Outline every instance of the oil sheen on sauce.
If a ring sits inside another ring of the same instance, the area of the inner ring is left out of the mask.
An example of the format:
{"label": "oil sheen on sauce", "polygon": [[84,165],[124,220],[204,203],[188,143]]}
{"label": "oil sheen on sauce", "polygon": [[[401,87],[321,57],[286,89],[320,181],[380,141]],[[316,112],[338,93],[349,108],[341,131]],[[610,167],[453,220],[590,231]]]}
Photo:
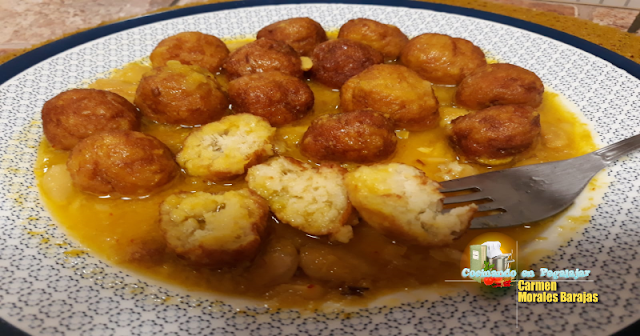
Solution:
{"label": "oil sheen on sauce", "polygon": [[[451,246],[436,250],[401,245],[383,237],[364,223],[355,226],[353,240],[346,245],[330,245],[326,240],[310,236],[272,220],[270,224],[271,240],[292,242],[295,247],[311,244],[323,259],[324,271],[342,276],[347,272],[348,276],[369,278],[356,282],[359,287],[368,288],[364,295],[350,287],[346,290],[338,283],[311,279],[299,271],[285,284],[266,288],[259,283],[260,273],[237,270],[218,271],[190,266],[164,250],[163,239],[158,226],[158,207],[164,198],[178,191],[196,191],[219,192],[247,187],[243,179],[221,184],[214,184],[183,174],[167,187],[147,197],[138,199],[100,198],[80,192],[71,187],[46,178],[47,172],[56,166],[59,172],[66,162],[69,152],[52,149],[45,138],[40,145],[35,172],[44,201],[59,223],[88,249],[111,262],[154,278],[193,290],[228,294],[259,299],[274,307],[317,307],[327,301],[350,304],[361,304],[380,295],[396,291],[442,284],[445,279],[459,279],[460,254],[474,237],[489,230],[470,230]],[[395,131],[399,139],[396,153],[388,161],[405,163],[421,169],[432,179],[441,181],[508,167],[490,168],[465,162],[449,145],[447,130],[449,121],[468,112],[454,106],[455,87],[435,86],[434,90],[440,103],[441,123],[436,129],[420,132]],[[596,149],[589,128],[562,104],[559,95],[545,91],[542,105],[538,110],[541,117],[542,134],[531,150],[518,156],[516,166],[571,158]],[[307,81],[316,96],[313,112],[305,118],[277,130],[276,148],[278,153],[308,161],[298,150],[297,144],[311,121],[319,115],[339,113],[339,92],[312,81]],[[112,91],[133,102],[137,85],[143,73],[151,69],[147,61],[133,62],[112,72],[109,77],[92,82],[88,87]],[[191,129],[142,121],[142,131],[157,137],[176,154]],[[553,222],[553,218],[533,225],[498,230],[520,242],[521,246],[540,238],[542,233]],[[345,269],[342,265],[345,260],[362,267]],[[249,41],[245,40],[229,43],[232,50]],[[217,80],[226,88],[227,80],[220,73]],[[347,170],[355,167],[346,163]]]}

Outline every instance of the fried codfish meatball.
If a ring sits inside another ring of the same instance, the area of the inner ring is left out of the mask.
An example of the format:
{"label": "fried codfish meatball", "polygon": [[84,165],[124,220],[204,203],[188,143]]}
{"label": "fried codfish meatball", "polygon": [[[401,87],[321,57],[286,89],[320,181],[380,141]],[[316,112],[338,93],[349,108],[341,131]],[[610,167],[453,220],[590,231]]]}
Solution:
{"label": "fried codfish meatball", "polygon": [[134,103],[147,118],[160,123],[188,126],[202,125],[220,119],[228,109],[228,100],[220,88],[213,74],[203,68],[196,66],[183,65],[176,61],[168,61],[166,66],[155,68],[144,74],[137,89]]}
{"label": "fried codfish meatball", "polygon": [[201,177],[211,181],[222,181],[232,179],[245,173],[247,168],[262,162],[274,154],[272,143],[276,130],[263,118],[249,114],[237,114],[224,117],[220,121],[211,123],[193,131],[185,140],[182,149],[177,155],[177,161],[186,171],[189,175]]}
{"label": "fried codfish meatball", "polygon": [[409,40],[405,34],[401,30],[395,26],[364,18],[350,20],[341,27],[338,36],[340,38],[349,39],[363,43],[382,53],[386,60],[393,60],[397,59],[401,51]]}
{"label": "fried codfish meatball", "polygon": [[350,78],[358,74],[372,65],[382,63],[384,59],[383,55],[376,50],[362,43],[346,39],[337,39],[328,41],[320,44],[315,48],[311,56],[313,64],[311,71],[312,78],[331,88],[339,88]]}
{"label": "fried codfish meatball", "polygon": [[302,66],[299,54],[290,46],[284,42],[265,38],[261,38],[246,45],[236,50],[230,54],[223,66],[229,80],[232,80],[249,74],[276,71],[295,77],[302,78],[303,74]]}
{"label": "fried codfish meatball", "polygon": [[221,68],[226,58],[229,54],[229,50],[223,41],[214,36],[197,32],[182,32],[162,40],[150,54],[150,59],[154,67],[166,66],[167,61],[172,60],[178,61],[182,64],[187,65],[196,65],[206,69],[212,73],[218,72]]}
{"label": "fried codfish meatball", "polygon": [[388,238],[410,244],[419,245],[429,247],[446,245],[451,243],[468,229],[471,220],[478,207],[474,204],[455,208],[446,213],[442,212],[443,196],[439,191],[439,184],[431,180],[421,171],[416,168],[401,163],[390,163],[367,166],[362,166],[348,173],[345,178],[349,198],[363,219],[370,225]]}
{"label": "fried codfish meatball", "polygon": [[481,109],[496,105],[525,105],[536,108],[541,104],[544,91],[544,86],[540,78],[534,73],[528,70],[512,64],[489,64],[485,66],[477,69],[468,76],[464,78],[458,87],[456,93],[456,101],[457,105],[470,109]]}
{"label": "fried codfish meatball", "polygon": [[307,17],[300,17],[283,20],[273,23],[261,29],[257,34],[258,39],[264,38],[274,40],[285,42],[289,45],[302,56],[310,56],[315,46],[323,42],[327,41],[327,36],[325,31],[319,23]]}
{"label": "fried codfish meatball", "polygon": [[138,132],[122,130],[104,132],[85,138],[76,145],[71,152],[67,162],[67,168],[71,176],[74,186],[82,191],[98,195],[143,196],[148,194],[172,181],[178,175],[179,169],[169,149],[162,142],[151,136]]}
{"label": "fried codfish meatball", "polygon": [[436,84],[459,84],[463,78],[467,76],[476,69],[487,64],[485,56],[482,50],[469,41],[461,38],[453,38],[446,35],[427,33],[418,36],[410,40],[401,52],[400,59],[401,63],[415,71],[424,78]]}
{"label": "fried codfish meatball", "polygon": [[45,103],[42,110],[43,131],[50,144],[57,149],[67,150],[72,148],[81,140],[90,136],[104,131],[115,130],[139,130],[140,126],[137,109],[129,101],[115,93],[101,90],[89,89],[73,89],[59,94]]}
{"label": "fried codfish meatball", "polygon": [[464,116],[456,118],[452,122],[453,142],[466,157],[479,162],[492,165],[504,163],[508,163],[517,154],[523,152],[532,146],[534,141],[540,133],[540,116],[530,107],[522,105],[500,105],[473,112]]}
{"label": "fried codfish meatball", "polygon": [[315,119],[304,134],[300,143],[301,152],[306,156],[318,161],[336,161],[343,162],[368,163],[379,161],[387,158],[392,155],[395,150],[397,141],[392,122],[378,112],[369,110],[356,111],[330,115],[323,115]]}
{"label": "fried codfish meatball", "polygon": [[331,240],[346,243],[354,236],[349,220],[352,211],[352,207],[348,199],[344,182],[345,169],[333,164],[327,164],[316,166],[288,157],[275,157],[262,164],[251,167],[248,171],[246,178],[250,188],[266,199],[273,213],[282,222],[311,235],[329,235]]}
{"label": "fried codfish meatball", "polygon": [[340,106],[345,111],[351,111],[370,108],[381,112],[391,119],[396,127],[414,131],[425,130],[436,125],[439,119],[438,108],[438,102],[435,96],[430,82],[421,78],[417,73],[401,65],[382,64],[372,66],[347,81],[341,89]]}
{"label": "fried codfish meatball", "polygon": [[228,89],[229,98],[233,107],[233,111],[237,113],[250,113],[267,119],[272,126],[282,126],[304,117],[312,108],[314,103],[314,95],[308,85],[301,79],[277,72],[257,73],[241,77],[230,82]]}
{"label": "fried codfish meatball", "polygon": [[219,194],[214,194],[203,192],[173,194],[165,199],[160,207],[160,227],[165,237],[168,247],[178,255],[193,264],[215,268],[233,267],[252,260],[257,255],[260,244],[265,235],[265,231],[269,210],[266,201],[249,189],[242,189],[235,191],[229,191]]}

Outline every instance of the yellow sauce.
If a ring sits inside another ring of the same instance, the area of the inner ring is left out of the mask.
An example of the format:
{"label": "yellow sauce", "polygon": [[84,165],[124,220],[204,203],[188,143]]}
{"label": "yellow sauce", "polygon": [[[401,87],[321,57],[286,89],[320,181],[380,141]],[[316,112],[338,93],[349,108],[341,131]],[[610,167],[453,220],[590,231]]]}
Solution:
{"label": "yellow sauce", "polygon": [[[431,251],[425,248],[409,247],[392,242],[363,223],[354,227],[354,239],[346,245],[330,247],[338,250],[345,251],[364,260],[376,275],[374,279],[360,282],[369,289],[364,297],[346,295],[333,284],[310,279],[299,271],[289,283],[265,290],[254,285],[255,280],[241,270],[219,271],[190,266],[169,253],[160,253],[164,241],[157,224],[159,203],[169,195],[178,191],[199,191],[216,192],[247,187],[242,179],[223,184],[214,184],[183,174],[172,184],[148,197],[140,199],[124,199],[100,198],[69,188],[61,203],[43,183],[47,171],[53,166],[65,164],[69,152],[52,149],[45,139],[40,145],[35,172],[43,198],[55,218],[88,249],[112,262],[161,280],[195,290],[233,294],[261,299],[271,306],[313,308],[327,301],[360,304],[377,296],[395,291],[443,284],[444,279],[458,279],[460,257],[446,258],[447,251],[463,251],[472,238],[490,230],[470,230],[446,250]],[[389,161],[406,163],[421,169],[431,178],[440,181],[508,167],[504,166],[492,168],[466,163],[450,146],[446,132],[447,121],[467,112],[453,105],[454,87],[435,86],[435,91],[441,106],[441,127],[423,132],[396,131],[399,139],[397,151]],[[567,159],[592,151],[596,148],[588,127],[562,104],[559,95],[545,91],[542,105],[538,110],[541,116],[542,135],[532,149],[518,156],[516,165],[520,165]],[[301,120],[277,130],[276,148],[280,154],[308,161],[298,152],[297,143],[312,120],[322,114],[339,113],[339,92],[310,81],[309,85],[315,94],[314,112]],[[143,73],[151,68],[144,62],[136,62],[114,71],[109,78],[97,80],[88,87],[113,91],[133,102],[137,84]],[[160,139],[176,154],[190,129],[158,124],[143,120],[142,131]],[[544,238],[540,234],[553,223],[553,218],[537,224],[499,230],[525,247],[527,243]],[[324,240],[308,236],[287,226],[271,221],[271,234],[295,242],[296,246],[308,244],[329,244]],[[571,226],[584,225],[589,219],[575,218]],[[225,89],[227,82],[223,75],[218,74],[218,79]],[[68,255],[82,255],[83,250],[71,250]],[[145,258],[151,254],[159,254],[161,258]],[[234,48],[248,41],[235,41]]]}

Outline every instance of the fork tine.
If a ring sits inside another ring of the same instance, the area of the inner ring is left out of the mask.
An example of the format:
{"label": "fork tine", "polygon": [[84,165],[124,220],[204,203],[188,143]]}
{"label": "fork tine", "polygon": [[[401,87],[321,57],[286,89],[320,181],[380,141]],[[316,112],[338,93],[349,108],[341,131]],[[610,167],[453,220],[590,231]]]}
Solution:
{"label": "fork tine", "polygon": [[475,218],[471,220],[470,228],[474,229],[489,228],[498,228],[507,227],[515,225],[522,224],[516,220],[507,212],[503,213]]}
{"label": "fork tine", "polygon": [[443,204],[445,205],[459,203],[475,201],[484,199],[488,199],[492,200],[492,198],[488,195],[482,192],[474,192],[476,193],[472,193],[463,195],[449,197],[445,197],[443,200]]}
{"label": "fork tine", "polygon": [[441,187],[440,192],[444,193],[474,189],[479,189],[475,184],[476,180],[473,176],[452,180],[440,182],[439,183]]}
{"label": "fork tine", "polygon": [[490,203],[486,203],[478,205],[477,213],[478,212],[489,211],[494,210],[501,209],[501,206],[500,206],[494,202],[488,202]]}

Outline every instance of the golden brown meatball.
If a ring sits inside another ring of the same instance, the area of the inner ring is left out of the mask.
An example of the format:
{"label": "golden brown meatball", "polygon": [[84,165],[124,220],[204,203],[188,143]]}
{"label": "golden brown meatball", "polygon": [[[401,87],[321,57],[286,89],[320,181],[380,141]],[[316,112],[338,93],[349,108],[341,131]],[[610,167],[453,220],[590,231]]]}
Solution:
{"label": "golden brown meatball", "polygon": [[168,247],[178,255],[194,264],[216,268],[232,267],[251,260],[256,256],[261,242],[265,235],[265,231],[269,209],[266,201],[248,188],[216,194],[212,194],[204,192],[182,193],[169,196],[160,206],[160,226],[166,239]]}
{"label": "golden brown meatball", "polygon": [[386,60],[394,60],[398,58],[402,49],[410,41],[407,37],[400,29],[395,26],[364,18],[350,20],[341,27],[338,36],[340,38],[349,39],[363,43],[373,48],[382,53]]}
{"label": "golden brown meatball", "polygon": [[138,118],[138,111],[129,101],[115,93],[101,90],[89,89],[73,89],[59,94],[45,103],[42,110],[43,130],[48,141],[54,148],[66,150],[72,148],[81,140],[94,134],[111,130],[139,130],[140,126]]}
{"label": "golden brown meatball", "polygon": [[229,80],[235,79],[239,77],[255,73],[278,71],[294,77],[302,78],[303,73],[299,54],[290,46],[284,42],[263,38],[261,38],[242,47],[231,53],[223,66]]}
{"label": "golden brown meatball", "polygon": [[303,56],[310,56],[313,50],[317,44],[327,41],[327,34],[319,23],[307,17],[299,17],[280,21],[271,24],[261,29],[257,35],[257,39],[265,38],[284,42],[291,46],[298,53]]}
{"label": "golden brown meatball", "polygon": [[100,133],[86,138],[78,143],[71,152],[67,162],[67,168],[71,176],[74,186],[85,192],[100,195],[139,196],[146,195],[170,182],[177,176],[179,169],[169,149],[161,142],[155,138],[139,132],[118,130]]}
{"label": "golden brown meatball", "polygon": [[314,49],[311,57],[313,64],[311,71],[312,77],[316,80],[325,85],[332,88],[339,88],[350,78],[358,74],[372,65],[381,63],[385,60],[380,52],[362,43],[346,39],[331,40],[320,44]]}
{"label": "golden brown meatball", "polygon": [[540,132],[540,116],[530,107],[522,105],[500,105],[473,112],[467,115],[452,120],[452,140],[466,157],[479,162],[489,164],[508,163],[513,156],[526,150],[531,146]]}
{"label": "golden brown meatball", "polygon": [[150,54],[150,59],[154,67],[165,66],[167,61],[171,60],[175,60],[185,65],[196,65],[206,69],[212,73],[216,73],[221,69],[222,65],[229,54],[229,50],[223,41],[214,36],[197,32],[182,32],[162,40]]}
{"label": "golden brown meatball", "polygon": [[201,125],[220,119],[228,109],[228,100],[220,88],[213,74],[202,67],[183,65],[176,61],[169,61],[166,66],[153,69],[144,74],[137,89],[134,103],[138,106],[143,115],[156,122],[188,126]]}
{"label": "golden brown meatball", "polygon": [[303,136],[300,144],[300,148],[303,154],[315,160],[321,161],[325,160],[332,161],[364,163],[376,162],[387,158],[392,155],[396,148],[397,138],[394,132],[393,123],[378,112],[371,110],[360,110],[331,115],[323,115],[314,120]]}
{"label": "golden brown meatball", "polygon": [[250,113],[267,119],[272,126],[276,127],[285,125],[303,117],[312,109],[314,102],[314,95],[308,85],[301,79],[277,72],[270,73],[257,73],[241,77],[230,82],[228,89],[229,98],[233,107],[233,111],[237,113]]}
{"label": "golden brown meatball", "polygon": [[474,71],[468,76],[464,78],[458,87],[456,93],[456,103],[460,106],[470,109],[481,109],[496,105],[509,105],[518,104],[530,106],[536,108],[541,104],[544,91],[544,85],[538,76],[534,73],[528,70],[512,64],[489,64]]}
{"label": "golden brown meatball", "polygon": [[414,131],[425,130],[437,124],[438,120],[438,102],[434,94],[430,82],[421,78],[418,74],[406,67],[399,65],[382,64],[372,66],[347,81],[341,89],[341,99],[340,106],[345,111],[351,111],[370,108],[381,112],[391,119],[396,127]]}
{"label": "golden brown meatball", "polygon": [[418,36],[410,40],[403,49],[400,56],[400,62],[415,71],[424,78],[436,84],[457,84],[461,82],[463,78],[479,67],[486,65],[486,61],[485,56],[482,50],[469,41],[461,38],[453,38],[446,35],[427,33]]}

